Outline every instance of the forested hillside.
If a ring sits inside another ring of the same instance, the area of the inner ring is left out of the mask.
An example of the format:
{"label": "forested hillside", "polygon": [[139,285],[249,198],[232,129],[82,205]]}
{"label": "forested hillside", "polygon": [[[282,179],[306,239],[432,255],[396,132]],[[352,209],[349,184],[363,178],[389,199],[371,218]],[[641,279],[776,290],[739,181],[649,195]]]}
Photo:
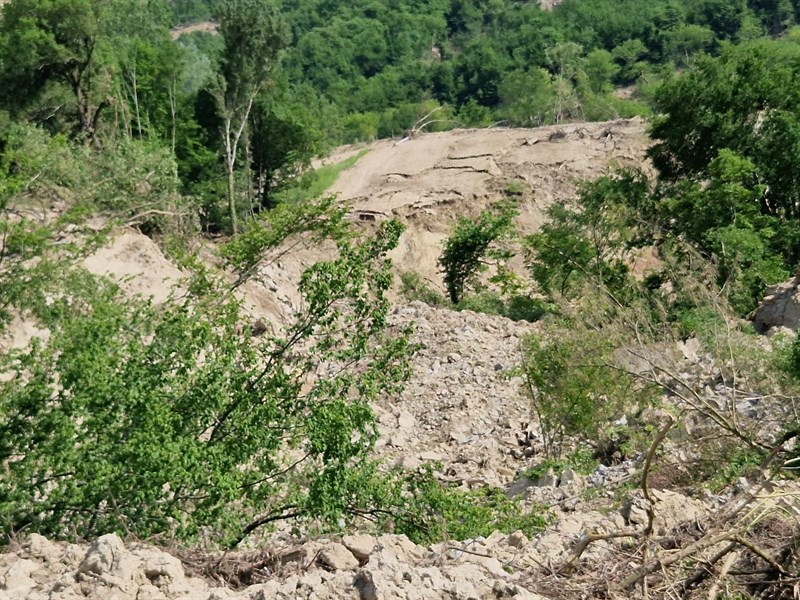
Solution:
{"label": "forested hillside", "polygon": [[[657,0],[645,1],[567,0],[550,12],[532,2],[439,0],[427,2],[277,2],[263,6],[257,2],[241,2],[233,13],[226,2],[181,1],[171,2],[49,3],[21,0],[6,7],[2,27],[2,67],[0,93],[7,120],[38,124],[52,134],[63,133],[99,146],[101,139],[151,144],[175,155],[182,190],[200,200],[204,227],[213,232],[228,228],[231,210],[220,210],[215,197],[230,195],[229,174],[247,166],[252,182],[244,210],[271,206],[312,157],[339,143],[404,135],[416,126],[428,131],[495,124],[525,126],[652,114],[655,91],[662,80],[694,63],[698,54],[718,55],[727,45],[789,34],[800,9],[790,1]],[[210,18],[222,22],[221,37],[198,31],[171,40],[169,26]]]}

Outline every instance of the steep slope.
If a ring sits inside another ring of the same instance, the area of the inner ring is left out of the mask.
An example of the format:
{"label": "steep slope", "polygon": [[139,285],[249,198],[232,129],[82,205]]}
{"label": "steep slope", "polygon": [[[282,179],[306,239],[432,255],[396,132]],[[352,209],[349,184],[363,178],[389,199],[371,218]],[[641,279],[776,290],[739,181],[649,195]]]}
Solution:
{"label": "steep slope", "polygon": [[555,202],[567,202],[573,197],[577,182],[599,176],[613,166],[641,166],[647,142],[644,122],[640,120],[619,121],[547,127],[530,130],[508,129],[466,130],[421,135],[400,143],[385,140],[368,146],[370,151],[352,168],[344,172],[330,191],[352,206],[355,218],[364,220],[392,216],[400,217],[408,228],[394,257],[400,270],[413,270],[434,281],[438,280],[436,264],[442,241],[450,232],[457,218],[475,216],[493,202],[503,197],[511,183],[523,190],[519,202],[520,213],[518,224],[521,233],[530,233],[541,225],[546,207]]}

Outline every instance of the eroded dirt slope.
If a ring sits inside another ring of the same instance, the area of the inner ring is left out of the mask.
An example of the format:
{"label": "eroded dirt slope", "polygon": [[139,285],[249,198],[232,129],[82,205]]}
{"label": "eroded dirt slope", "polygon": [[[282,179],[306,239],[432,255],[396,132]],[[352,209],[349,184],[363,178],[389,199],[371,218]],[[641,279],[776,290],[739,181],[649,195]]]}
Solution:
{"label": "eroded dirt slope", "polygon": [[[504,196],[510,183],[522,189],[518,225],[522,233],[532,233],[543,223],[545,210],[554,202],[566,202],[574,197],[577,182],[597,177],[615,166],[643,166],[648,141],[643,120],[635,119],[609,122],[576,124],[529,129],[460,130],[422,135],[401,142],[386,140],[367,145],[369,152],[341,175],[330,191],[352,207],[355,220],[369,221],[396,216],[406,223],[407,229],[394,256],[399,270],[415,270],[432,283],[440,280],[436,261],[441,251],[441,242],[447,237],[458,217],[471,217]],[[328,164],[338,162],[355,152],[354,148],[343,148],[327,159]]]}

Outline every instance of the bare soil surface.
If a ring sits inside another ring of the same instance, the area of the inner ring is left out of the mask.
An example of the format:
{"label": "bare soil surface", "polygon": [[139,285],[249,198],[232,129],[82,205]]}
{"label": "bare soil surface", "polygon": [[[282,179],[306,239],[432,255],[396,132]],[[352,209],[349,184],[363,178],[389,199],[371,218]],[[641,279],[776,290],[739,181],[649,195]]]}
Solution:
{"label": "bare soil surface", "polygon": [[[533,233],[544,221],[546,209],[555,202],[569,202],[574,196],[577,182],[598,177],[616,166],[644,166],[644,153],[649,144],[643,120],[635,119],[598,123],[586,123],[528,129],[460,130],[422,135],[403,141],[386,140],[367,145],[369,152],[352,167],[343,172],[330,190],[352,208],[353,219],[365,222],[398,216],[406,225],[407,229],[393,257],[399,270],[413,270],[437,285],[441,279],[436,262],[441,251],[441,244],[460,217],[474,217],[494,202],[508,195],[509,185],[520,190],[518,227],[522,234]],[[339,162],[351,156],[358,149],[345,147],[331,155],[325,162]]]}
{"label": "bare soil surface", "polygon": [[201,22],[178,26],[171,29],[171,36],[174,41],[184,35],[197,32],[203,32],[215,35],[218,33],[218,24],[212,21],[203,21]]}

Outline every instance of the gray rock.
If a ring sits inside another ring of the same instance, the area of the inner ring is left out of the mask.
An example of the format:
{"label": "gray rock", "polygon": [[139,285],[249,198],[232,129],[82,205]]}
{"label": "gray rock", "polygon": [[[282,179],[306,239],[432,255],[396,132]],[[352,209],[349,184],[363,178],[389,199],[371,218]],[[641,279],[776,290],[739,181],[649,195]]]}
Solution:
{"label": "gray rock", "polygon": [[550,468],[548,471],[538,478],[535,483],[536,487],[549,488],[554,488],[558,485],[558,480],[554,473]]}
{"label": "gray rock", "polygon": [[90,547],[78,569],[79,574],[102,576],[109,575],[125,580],[132,579],[137,563],[116,534],[107,534],[97,539]]}
{"label": "gray rock", "polygon": [[572,487],[576,492],[586,486],[584,477],[575,472],[573,469],[567,469],[561,473],[559,485],[563,487]]}
{"label": "gray rock", "polygon": [[508,536],[508,545],[515,548],[520,548],[524,546],[528,543],[528,539],[522,531],[518,530]]}
{"label": "gray rock", "polygon": [[358,590],[359,596],[359,600],[379,600],[378,592],[372,575],[369,571],[362,570],[358,572],[354,580],[354,587]]}
{"label": "gray rock", "polygon": [[28,559],[14,561],[14,562],[7,567],[0,566],[0,597],[12,600],[21,600],[28,598],[35,586],[35,583],[31,577],[40,567],[39,563]]}

